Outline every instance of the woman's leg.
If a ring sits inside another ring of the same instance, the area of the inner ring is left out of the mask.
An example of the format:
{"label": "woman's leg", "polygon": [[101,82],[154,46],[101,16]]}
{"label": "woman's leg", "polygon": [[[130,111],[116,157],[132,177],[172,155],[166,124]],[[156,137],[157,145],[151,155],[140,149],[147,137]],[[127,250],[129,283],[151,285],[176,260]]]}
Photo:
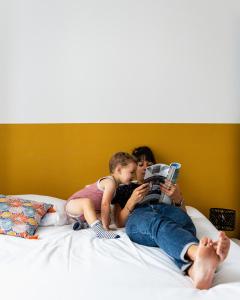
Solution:
{"label": "woman's leg", "polygon": [[[220,232],[218,241],[214,242],[207,238],[202,238],[200,244],[194,233],[183,228],[183,216],[177,216],[178,224],[171,219],[165,216],[167,210],[164,212],[149,206],[145,206],[134,210],[134,211],[130,216],[126,225],[126,231],[132,241],[147,246],[158,246],[174,259],[175,263],[183,270],[187,269],[187,273],[192,279],[195,287],[201,289],[208,289],[212,284],[214,273],[218,265],[228,254],[230,242],[224,233]],[[191,227],[191,222],[188,224],[188,218],[186,218],[187,224]]]}
{"label": "woman's leg", "polygon": [[150,230],[151,221],[157,213],[153,211],[151,207],[149,206],[145,206],[134,209],[133,213],[129,215],[125,228],[126,228],[126,232],[129,237],[132,241],[142,245],[155,247],[159,246],[157,244],[151,235],[151,228]]}
{"label": "woman's leg", "polygon": [[[186,255],[194,262],[187,271],[187,273],[191,278],[195,287],[201,289],[209,289],[212,285],[214,274],[220,262],[222,262],[227,256],[229,251],[230,245],[230,241],[228,237],[222,232],[220,231],[218,241],[214,242],[210,239],[206,237],[201,239],[199,245],[193,245],[188,248]],[[217,254],[221,252],[221,255]]]}
{"label": "woman's leg", "polygon": [[[192,262],[184,257],[187,250],[190,246],[199,242],[195,235],[190,231],[184,229],[182,224],[177,223],[167,216],[167,210],[161,209],[161,205],[156,207],[150,205],[135,209],[133,213],[130,216],[126,225],[126,231],[130,238],[134,242],[148,246],[157,246],[166,252],[169,256],[173,258],[178,267],[183,270],[190,266]],[[188,222],[188,216],[186,216],[186,222]],[[185,214],[181,218],[185,219]]]}
{"label": "woman's leg", "polygon": [[188,231],[194,235],[195,237],[196,235],[196,229],[189,215],[184,211],[178,207],[173,206],[165,204],[159,204],[161,205],[156,205],[156,209],[157,211],[160,210],[160,214],[166,216],[184,229]]}
{"label": "woman's leg", "polygon": [[230,247],[230,241],[229,239],[224,232],[220,231],[219,236],[219,237],[218,241],[214,242],[213,245],[215,249],[217,254],[219,257],[221,262],[225,259],[229,251]]}

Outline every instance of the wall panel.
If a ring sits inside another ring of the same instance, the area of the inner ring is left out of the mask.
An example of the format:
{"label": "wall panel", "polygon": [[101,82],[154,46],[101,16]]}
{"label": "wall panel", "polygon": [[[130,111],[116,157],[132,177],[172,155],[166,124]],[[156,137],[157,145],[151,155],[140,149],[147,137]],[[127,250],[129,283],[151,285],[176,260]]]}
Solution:
{"label": "wall panel", "polygon": [[137,145],[149,145],[154,151],[159,162],[168,163],[175,161],[182,163],[180,182],[187,204],[195,206],[207,215],[210,207],[223,207],[236,209],[240,212],[238,168],[240,164],[239,158],[240,140],[240,124],[123,124],[12,124],[10,125],[0,125],[0,138],[1,142],[0,153],[0,192],[9,194],[35,193],[60,197],[65,199],[78,189],[94,181],[99,177],[108,174],[108,160],[113,153],[119,151],[130,151]]}

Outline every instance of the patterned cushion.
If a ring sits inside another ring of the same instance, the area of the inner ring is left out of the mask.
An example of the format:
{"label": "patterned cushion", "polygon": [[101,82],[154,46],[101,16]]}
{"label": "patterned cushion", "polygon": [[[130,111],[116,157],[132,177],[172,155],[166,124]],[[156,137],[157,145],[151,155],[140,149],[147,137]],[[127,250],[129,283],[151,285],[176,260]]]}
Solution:
{"label": "patterned cushion", "polygon": [[34,235],[37,228],[41,220],[45,215],[49,209],[52,209],[53,205],[45,203],[33,201],[26,200],[16,197],[0,195],[0,233],[3,234],[25,238],[33,239],[37,239],[38,235]]}
{"label": "patterned cushion", "polygon": [[52,204],[54,212],[48,210],[47,214],[42,219],[39,226],[60,226],[68,224],[70,224],[70,219],[68,219],[65,209],[65,208],[67,201],[62,199],[50,196],[39,195],[35,194],[22,194],[20,195],[10,195],[12,196],[27,200],[45,203]]}

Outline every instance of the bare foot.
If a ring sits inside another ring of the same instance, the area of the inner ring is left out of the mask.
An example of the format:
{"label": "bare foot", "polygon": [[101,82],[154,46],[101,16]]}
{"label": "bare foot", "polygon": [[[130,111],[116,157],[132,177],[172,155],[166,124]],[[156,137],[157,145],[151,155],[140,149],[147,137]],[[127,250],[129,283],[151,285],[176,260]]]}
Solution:
{"label": "bare foot", "polygon": [[224,261],[228,254],[230,247],[230,241],[229,239],[224,232],[220,231],[219,233],[219,237],[218,241],[214,242],[214,247],[218,256],[219,256],[220,260],[220,262]]}
{"label": "bare foot", "polygon": [[199,289],[209,289],[212,285],[212,283],[215,271],[220,261],[220,257],[216,254],[216,250],[214,248],[212,240],[211,240],[206,237],[205,237],[200,240],[200,241],[199,245],[197,249],[195,258],[192,266],[188,269],[188,274],[192,279],[195,287]]}

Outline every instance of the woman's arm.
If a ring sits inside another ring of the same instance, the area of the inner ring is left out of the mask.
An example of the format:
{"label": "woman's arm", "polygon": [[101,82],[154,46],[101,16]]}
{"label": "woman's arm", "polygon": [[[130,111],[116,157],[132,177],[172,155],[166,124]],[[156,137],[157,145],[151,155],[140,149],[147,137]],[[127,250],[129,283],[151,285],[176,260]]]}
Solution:
{"label": "woman's arm", "polygon": [[148,192],[149,190],[149,184],[147,183],[145,183],[134,189],[131,196],[128,200],[123,208],[122,209],[118,203],[117,202],[114,206],[114,217],[117,227],[124,227],[128,218],[130,214],[134,209],[137,203],[139,203],[142,199]]}
{"label": "woman's arm", "polygon": [[126,206],[122,209],[118,203],[114,204],[113,212],[114,216],[114,220],[117,227],[122,228],[120,227],[124,227],[129,215],[130,215],[130,210],[127,209]]}

